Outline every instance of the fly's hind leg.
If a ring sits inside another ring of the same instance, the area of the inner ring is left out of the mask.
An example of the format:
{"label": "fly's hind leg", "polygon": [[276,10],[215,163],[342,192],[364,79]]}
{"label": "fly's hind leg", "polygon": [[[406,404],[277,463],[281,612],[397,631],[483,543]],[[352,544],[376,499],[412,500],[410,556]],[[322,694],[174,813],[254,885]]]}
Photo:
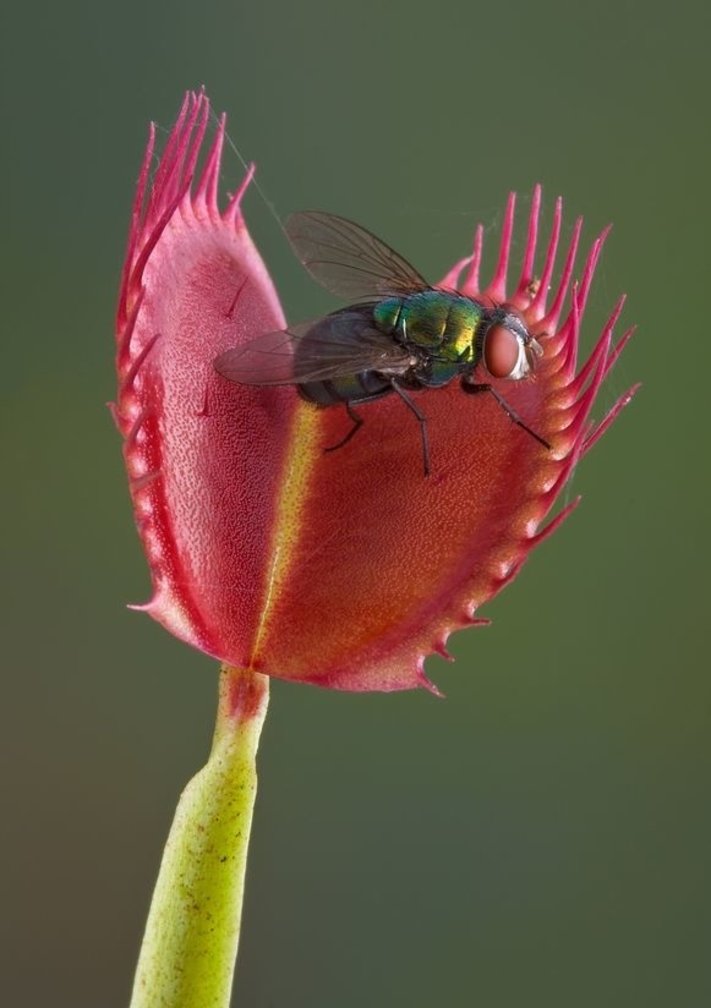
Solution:
{"label": "fly's hind leg", "polygon": [[327,452],[332,452],[345,446],[352,439],[364,422],[362,417],[357,414],[353,408],[350,402],[345,402],[346,411],[353,425],[346,435],[337,443],[324,449]]}
{"label": "fly's hind leg", "polygon": [[474,383],[464,378],[461,383],[461,386],[464,391],[470,394],[474,394],[484,392],[489,392],[509,418],[513,422],[524,430],[544,447],[550,451],[550,444],[529,427],[497,391],[489,383]]}
{"label": "fly's hind leg", "polygon": [[393,389],[403,401],[414,415],[419,423],[420,427],[422,446],[423,464],[424,474],[426,478],[430,473],[430,456],[428,435],[427,428],[427,419],[415,403],[405,391],[394,379],[391,379],[391,385]]}

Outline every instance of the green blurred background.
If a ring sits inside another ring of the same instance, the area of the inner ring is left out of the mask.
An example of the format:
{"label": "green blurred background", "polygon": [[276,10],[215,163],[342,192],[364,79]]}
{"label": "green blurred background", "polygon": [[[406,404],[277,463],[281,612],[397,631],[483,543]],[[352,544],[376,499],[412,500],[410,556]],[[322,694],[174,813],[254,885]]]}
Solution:
{"label": "green blurred background", "polygon": [[[620,290],[630,294],[624,319],[640,331],[602,394],[597,416],[637,378],[645,383],[638,398],[574,477],[584,505],[487,612],[495,625],[455,638],[456,664],[429,663],[446,701],[422,694],[350,696],[276,682],[260,759],[261,784],[252,849],[236,1003],[245,1008],[458,1008],[700,1006],[711,1003],[708,776],[711,693],[708,671],[708,370],[709,17],[702,3],[428,3],[172,4],[84,3],[15,7],[3,31],[4,183],[3,421],[5,642],[2,1004],[44,1008],[125,1006],[149,896],[177,794],[206,757],[215,703],[216,668],[123,604],[147,597],[148,579],[132,523],[117,439],[103,403],[112,397],[112,315],[133,187],[149,117],[169,128],[185,88],[204,83],[279,212],[314,206],[349,215],[378,231],[433,276],[467,251],[476,220],[496,228],[507,190],[544,182],[547,210],[561,191],[570,216],[585,212],[588,239],[611,219],[616,224],[595,283],[586,329],[587,346]],[[320,295],[295,266],[265,205],[252,193],[246,206],[250,224],[294,318],[321,309]],[[229,152],[225,186],[234,187],[242,169]]]}

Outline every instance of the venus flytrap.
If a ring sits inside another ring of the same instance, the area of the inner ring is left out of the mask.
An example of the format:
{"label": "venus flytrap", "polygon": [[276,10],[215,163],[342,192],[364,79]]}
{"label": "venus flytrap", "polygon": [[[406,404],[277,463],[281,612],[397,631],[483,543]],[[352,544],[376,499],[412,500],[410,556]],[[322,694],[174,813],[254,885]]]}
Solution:
{"label": "venus flytrap", "polygon": [[216,1008],[227,1005],[238,936],[245,857],[255,789],[254,757],[266,705],[268,675],[352,691],[430,688],[423,664],[430,653],[444,654],[451,631],[482,622],[476,611],[515,577],[531,550],[560,524],[578,501],[544,524],[574,466],[608,427],[635,391],[626,392],[594,428],[588,418],[598,390],[632,332],[613,344],[613,332],[623,305],[620,299],[586,363],[577,371],[577,349],[586,302],[605,235],[592,243],[577,284],[573,279],[581,222],[576,223],[557,284],[553,282],[562,218],[560,200],[537,272],[540,189],[534,189],[520,274],[514,285],[507,280],[516,198],[509,197],[494,278],[480,286],[483,230],[477,228],[473,253],[450,269],[440,285],[483,301],[511,306],[542,350],[532,379],[506,384],[503,396],[540,439],[516,427],[489,396],[463,396],[457,384],[411,393],[427,417],[433,472],[424,479],[420,444],[396,395],[363,406],[367,422],[344,449],[327,452],[346,435],[350,422],[342,409],[320,409],[300,398],[293,386],[259,387],[225,381],[213,364],[226,351],[286,325],[274,286],[246,230],[240,204],[250,176],[222,209],[217,200],[224,120],[204,152],[210,104],[204,94],[188,94],[153,175],[154,140],[152,132],[137,187],[118,309],[116,422],[121,433],[137,527],[149,562],[154,593],[142,608],[178,637],[223,663],[218,721],[211,758],[182,796],[159,875],[134,988],[133,1008]]}

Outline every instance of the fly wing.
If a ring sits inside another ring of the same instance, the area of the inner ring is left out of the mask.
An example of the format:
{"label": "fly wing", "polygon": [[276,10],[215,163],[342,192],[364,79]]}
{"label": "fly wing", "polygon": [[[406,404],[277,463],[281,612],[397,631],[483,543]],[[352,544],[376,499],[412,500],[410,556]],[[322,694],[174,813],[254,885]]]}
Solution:
{"label": "fly wing", "polygon": [[333,294],[353,301],[378,299],[391,294],[405,293],[428,288],[427,282],[404,258],[366,229],[345,218],[318,211],[308,211],[292,214],[286,221],[285,230],[298,258],[315,280]]}
{"label": "fly wing", "polygon": [[358,309],[345,309],[324,318],[292,326],[285,330],[265,334],[240,347],[230,349],[216,358],[214,366],[218,373],[232,382],[253,385],[273,385],[296,384],[348,376],[371,370],[397,374],[408,369],[411,357],[406,350],[366,321],[366,313]]}

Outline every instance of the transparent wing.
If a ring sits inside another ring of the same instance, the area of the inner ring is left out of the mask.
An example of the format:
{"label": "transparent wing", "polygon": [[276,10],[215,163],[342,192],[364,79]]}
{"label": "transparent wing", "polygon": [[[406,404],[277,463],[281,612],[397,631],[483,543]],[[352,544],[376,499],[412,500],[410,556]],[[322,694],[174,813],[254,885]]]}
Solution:
{"label": "transparent wing", "polygon": [[410,354],[389,337],[366,323],[363,311],[347,309],[321,319],[296,325],[282,331],[267,333],[244,345],[227,351],[216,358],[214,366],[218,373],[232,382],[255,385],[296,384],[348,376],[368,370],[401,373],[410,366]]}
{"label": "transparent wing", "polygon": [[314,279],[333,294],[353,301],[380,298],[389,294],[405,293],[430,287],[421,275],[401,256],[370,232],[345,218],[318,211],[308,211],[292,214],[286,221],[285,230],[299,259]]}

